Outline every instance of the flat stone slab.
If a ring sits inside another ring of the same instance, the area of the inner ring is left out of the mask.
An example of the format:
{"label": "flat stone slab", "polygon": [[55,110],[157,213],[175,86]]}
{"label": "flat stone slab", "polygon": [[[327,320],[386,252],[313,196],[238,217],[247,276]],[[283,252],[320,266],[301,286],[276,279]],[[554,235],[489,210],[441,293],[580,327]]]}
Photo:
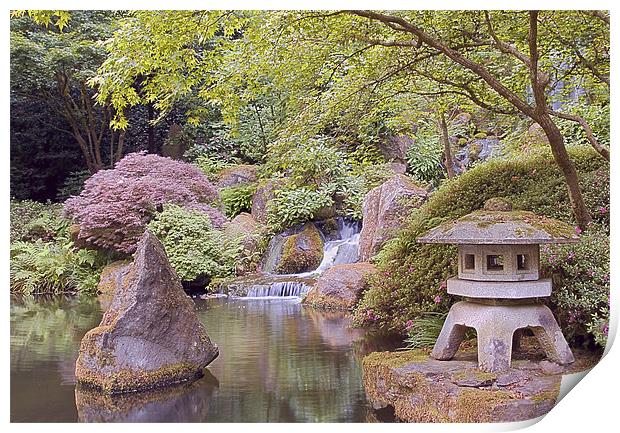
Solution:
{"label": "flat stone slab", "polygon": [[[569,366],[556,366],[551,370],[540,353],[526,353],[532,346],[528,343],[524,353],[516,353],[512,356],[517,358],[509,370],[499,373],[482,372],[477,367],[475,348],[459,353],[452,361],[440,361],[432,359],[425,351],[415,350],[392,352],[374,352],[363,359],[363,379],[367,397],[375,410],[391,407],[397,420],[407,422],[508,422],[528,420],[546,414],[553,408],[558,397],[562,375],[590,368],[598,361],[599,357],[587,352],[580,352],[575,363]],[[531,360],[522,359],[526,356],[535,358]]]}
{"label": "flat stone slab", "polygon": [[450,294],[474,298],[479,298],[522,299],[542,297],[547,297],[551,295],[552,283],[550,278],[543,279],[532,281],[479,281],[467,280],[454,277],[447,280],[447,292]]}

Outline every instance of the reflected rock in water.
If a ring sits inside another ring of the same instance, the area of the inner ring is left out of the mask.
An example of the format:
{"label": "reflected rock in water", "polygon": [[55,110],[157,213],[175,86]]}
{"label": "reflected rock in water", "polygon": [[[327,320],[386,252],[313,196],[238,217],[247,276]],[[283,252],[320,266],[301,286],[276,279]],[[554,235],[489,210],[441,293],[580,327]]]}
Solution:
{"label": "reflected rock in water", "polygon": [[80,386],[75,388],[75,399],[79,422],[201,422],[208,421],[209,405],[213,395],[219,386],[218,380],[206,369],[205,376],[199,380],[191,383],[153,390],[133,393],[111,395],[102,393],[96,389]]}
{"label": "reflected rock in water", "polygon": [[324,344],[332,348],[342,348],[351,346],[353,342],[363,337],[364,333],[362,329],[350,327],[352,322],[342,311],[328,311],[318,310],[311,307],[304,308],[304,314],[308,316],[318,332],[322,339]]}

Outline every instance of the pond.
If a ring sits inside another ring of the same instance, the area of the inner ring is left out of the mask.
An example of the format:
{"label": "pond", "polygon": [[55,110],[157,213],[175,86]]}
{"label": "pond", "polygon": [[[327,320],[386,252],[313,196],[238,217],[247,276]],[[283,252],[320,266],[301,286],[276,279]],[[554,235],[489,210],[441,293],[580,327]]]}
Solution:
{"label": "pond", "polygon": [[90,329],[98,325],[102,315],[100,303],[96,297],[11,298],[11,422],[362,422],[377,419],[366,400],[362,382],[361,359],[368,351],[393,349],[393,342],[348,327],[349,323],[342,313],[321,312],[301,304],[298,298],[261,299],[223,298],[195,300],[199,316],[205,325],[211,338],[220,346],[220,355],[205,371],[204,377],[192,383],[155,391],[110,397],[75,386],[74,368],[81,338]]}

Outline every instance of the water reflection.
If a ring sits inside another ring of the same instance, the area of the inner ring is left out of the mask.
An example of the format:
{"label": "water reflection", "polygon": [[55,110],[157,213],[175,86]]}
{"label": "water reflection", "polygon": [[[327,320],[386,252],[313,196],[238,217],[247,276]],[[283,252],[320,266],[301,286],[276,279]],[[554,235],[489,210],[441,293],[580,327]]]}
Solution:
{"label": "water reflection", "polygon": [[73,370],[80,339],[87,330],[97,325],[101,317],[101,310],[96,298],[55,298],[46,300],[13,300],[11,307],[11,420],[15,421],[164,422],[338,422],[367,420],[368,410],[361,379],[360,359],[367,351],[380,348],[384,341],[366,336],[362,331],[347,328],[348,321],[340,313],[325,313],[303,306],[296,300],[267,300],[213,299],[197,301],[198,314],[206,326],[210,336],[220,347],[220,355],[208,368],[205,377],[193,383],[157,391],[113,397],[74,387]]}

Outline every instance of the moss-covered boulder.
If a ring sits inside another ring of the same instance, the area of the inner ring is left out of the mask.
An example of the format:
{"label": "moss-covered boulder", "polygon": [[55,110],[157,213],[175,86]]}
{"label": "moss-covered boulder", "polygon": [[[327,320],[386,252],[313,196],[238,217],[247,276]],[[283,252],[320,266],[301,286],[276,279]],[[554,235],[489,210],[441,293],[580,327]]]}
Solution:
{"label": "moss-covered boulder", "polygon": [[75,373],[79,383],[101,389],[104,393],[121,393],[147,389],[190,380],[201,376],[203,368],[216,358],[219,352],[216,344],[212,343],[204,327],[195,313],[193,303],[183,291],[180,280],[168,262],[163,244],[147,230],[138,244],[134,261],[122,277],[122,284],[116,287],[112,303],[105,313],[99,326],[89,331],[82,340]]}
{"label": "moss-covered boulder", "polygon": [[374,352],[363,359],[363,380],[367,397],[374,409],[392,408],[397,420],[408,422],[508,422],[529,420],[544,415],[553,408],[558,397],[562,375],[589,368],[595,360],[590,356],[580,356],[574,365],[560,368],[552,372],[545,365],[546,361],[516,360],[508,371],[500,373],[485,373],[477,369],[475,348],[461,353],[453,361],[438,361],[430,358],[425,351],[417,350],[394,352]]}
{"label": "moss-covered boulder", "polygon": [[279,181],[270,179],[259,182],[254,196],[252,197],[251,214],[254,219],[260,223],[267,224],[268,212],[268,203],[275,198],[275,192],[279,183],[277,182]]}
{"label": "moss-covered boulder", "polygon": [[303,302],[317,308],[332,310],[347,310],[354,307],[360,295],[367,286],[367,277],[376,271],[375,266],[369,263],[362,262],[358,263],[335,265],[325,271],[317,280],[314,286]]}
{"label": "moss-covered boulder", "polygon": [[97,286],[97,292],[100,294],[113,295],[118,287],[122,285],[123,276],[127,274],[131,263],[129,260],[119,260],[114,262],[113,262],[104,267],[101,273],[99,282]]}
{"label": "moss-covered boulder", "polygon": [[255,182],[258,178],[258,171],[257,166],[241,164],[243,165],[236,165],[223,169],[218,175],[218,179],[216,185],[218,189]]}
{"label": "moss-covered boulder", "polygon": [[259,258],[265,248],[267,228],[265,225],[259,223],[253,218],[251,214],[243,212],[235,217],[232,221],[226,224],[224,230],[224,235],[229,239],[238,241],[242,244],[242,249],[236,267],[236,274],[239,276],[245,275],[249,273],[256,272]]}
{"label": "moss-covered boulder", "polygon": [[314,224],[309,223],[304,225],[299,233],[292,234],[285,239],[282,245],[279,259],[275,269],[277,274],[291,274],[311,271],[317,268],[320,264],[323,258],[323,251],[324,243],[321,234]]}

